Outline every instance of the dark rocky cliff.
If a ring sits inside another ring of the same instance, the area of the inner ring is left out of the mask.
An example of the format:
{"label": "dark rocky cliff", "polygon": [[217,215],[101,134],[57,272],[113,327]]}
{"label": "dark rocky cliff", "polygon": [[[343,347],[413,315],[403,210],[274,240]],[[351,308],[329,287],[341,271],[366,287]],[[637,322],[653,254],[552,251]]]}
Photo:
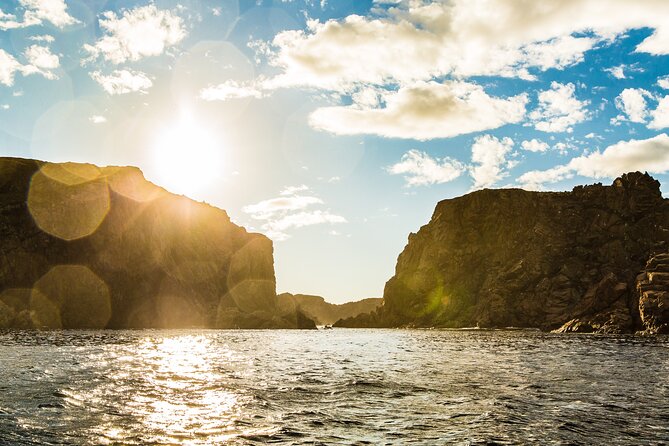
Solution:
{"label": "dark rocky cliff", "polygon": [[278,328],[314,327],[314,323],[299,312],[280,312],[276,300],[272,242],[263,235],[250,233],[231,222],[225,211],[170,193],[148,182],[137,168],[97,167],[92,165],[71,163],[55,164],[23,159],[0,158],[0,327],[94,328],[167,327]]}
{"label": "dark rocky cliff", "polygon": [[337,322],[339,326],[537,327],[546,330],[616,332],[665,332],[669,330],[669,293],[669,255],[669,220],[669,204],[661,196],[658,182],[646,174],[636,173],[625,174],[610,186],[595,185],[575,187],[572,192],[549,193],[518,190],[483,190],[438,203],[430,222],[415,234],[410,234],[408,244],[398,258],[395,275],[385,285],[383,306],[376,312]]}
{"label": "dark rocky cliff", "polygon": [[278,295],[279,307],[288,312],[300,310],[311,319],[320,325],[330,325],[334,323],[338,320],[357,316],[364,313],[369,313],[375,310],[382,304],[382,298],[369,298],[342,304],[333,304],[325,301],[323,297],[319,296],[299,294],[283,293]]}

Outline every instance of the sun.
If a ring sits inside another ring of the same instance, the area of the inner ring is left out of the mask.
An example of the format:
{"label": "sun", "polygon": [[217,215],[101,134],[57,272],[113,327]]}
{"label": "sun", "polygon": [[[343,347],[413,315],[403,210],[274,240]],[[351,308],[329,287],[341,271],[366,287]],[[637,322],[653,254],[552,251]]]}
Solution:
{"label": "sun", "polygon": [[222,141],[195,119],[191,113],[184,112],[178,121],[157,131],[151,147],[152,156],[151,167],[155,181],[161,186],[172,192],[190,196],[199,194],[204,192],[216,182],[222,175],[223,162],[222,157]]}

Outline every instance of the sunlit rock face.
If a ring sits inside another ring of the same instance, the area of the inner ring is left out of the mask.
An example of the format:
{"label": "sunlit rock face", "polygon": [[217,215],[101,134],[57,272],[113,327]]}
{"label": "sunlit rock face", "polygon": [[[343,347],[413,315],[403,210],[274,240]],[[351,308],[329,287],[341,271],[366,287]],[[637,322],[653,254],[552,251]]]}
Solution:
{"label": "sunlit rock face", "polygon": [[[658,182],[646,174],[636,173],[625,174],[610,186],[594,185],[577,187],[571,192],[532,192],[514,189],[500,190],[483,190],[440,202],[428,224],[409,236],[409,242],[398,259],[395,276],[386,283],[383,306],[375,313],[339,322],[342,326],[534,327],[548,330],[604,332],[658,331],[667,325],[669,314],[663,310],[669,285],[664,276],[649,271],[646,277],[656,288],[642,290],[640,273],[647,271],[646,264],[653,255],[669,251],[669,204],[661,196]],[[665,265],[656,262],[651,265],[664,272]]]}
{"label": "sunlit rock face", "polygon": [[239,328],[293,328],[314,325],[301,314],[283,312],[277,307],[272,242],[263,235],[251,233],[232,223],[224,211],[168,192],[146,181],[139,169],[127,167],[105,167],[73,163],[53,164],[21,159],[0,158],[0,327],[88,328],[201,327]]}

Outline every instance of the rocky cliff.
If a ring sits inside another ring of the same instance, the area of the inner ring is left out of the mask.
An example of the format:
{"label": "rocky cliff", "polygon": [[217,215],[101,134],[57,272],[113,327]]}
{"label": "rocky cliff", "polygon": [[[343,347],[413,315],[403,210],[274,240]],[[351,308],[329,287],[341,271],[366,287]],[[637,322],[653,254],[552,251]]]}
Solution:
{"label": "rocky cliff", "polygon": [[263,235],[250,233],[231,222],[225,211],[170,193],[146,181],[139,169],[127,167],[104,167],[73,163],[55,164],[15,158],[0,158],[0,327],[95,328],[157,327],[282,328],[314,327],[314,323],[299,312],[280,312],[276,300],[272,242]]}
{"label": "rocky cliff", "polygon": [[299,310],[320,325],[330,325],[341,319],[354,317],[364,313],[369,313],[376,310],[382,303],[382,298],[369,298],[342,304],[333,304],[325,301],[323,297],[319,296],[299,294],[283,293],[278,295],[279,306],[283,311],[290,312]]}
{"label": "rocky cliff", "polygon": [[337,322],[339,326],[533,327],[558,331],[632,332],[641,330],[653,333],[669,331],[669,244],[669,204],[662,198],[658,182],[648,175],[636,172],[627,174],[615,180],[611,186],[595,185],[575,187],[571,192],[533,192],[515,189],[479,191],[438,203],[430,222],[409,238],[408,244],[398,258],[395,275],[385,285],[383,306],[373,313]]}

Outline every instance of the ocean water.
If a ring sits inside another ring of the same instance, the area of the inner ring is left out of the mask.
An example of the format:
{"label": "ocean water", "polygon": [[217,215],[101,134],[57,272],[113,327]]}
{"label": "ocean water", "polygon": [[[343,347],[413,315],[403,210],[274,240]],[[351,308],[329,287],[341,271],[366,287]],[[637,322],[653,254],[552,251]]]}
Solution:
{"label": "ocean water", "polygon": [[0,445],[59,444],[75,445],[124,444],[252,445],[257,444],[462,444],[565,444],[637,445],[669,443],[669,338],[607,337],[584,335],[561,335],[519,331],[377,330],[335,329],[318,331],[240,331],[184,330],[0,332]]}

